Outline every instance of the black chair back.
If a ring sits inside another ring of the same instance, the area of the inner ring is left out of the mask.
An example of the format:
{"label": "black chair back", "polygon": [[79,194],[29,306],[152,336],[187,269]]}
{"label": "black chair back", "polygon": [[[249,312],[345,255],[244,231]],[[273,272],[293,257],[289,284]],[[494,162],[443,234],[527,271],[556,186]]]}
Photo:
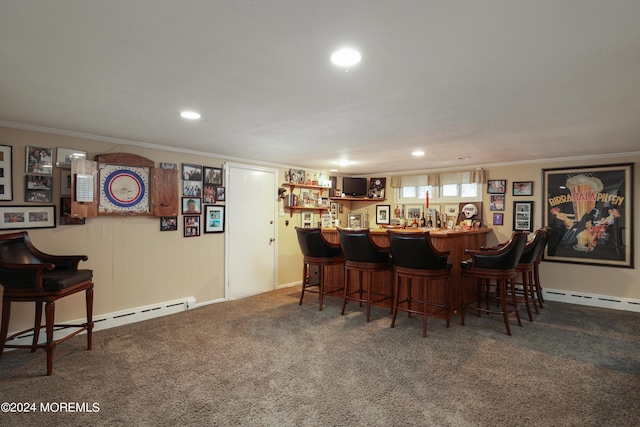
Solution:
{"label": "black chair back", "polygon": [[474,252],[472,255],[474,268],[481,268],[503,270],[513,270],[519,262],[523,251],[527,241],[527,232],[514,232],[510,240],[503,246],[499,249],[494,251],[486,251]]}
{"label": "black chair back", "polygon": [[428,270],[438,270],[448,268],[448,259],[449,251],[441,252],[434,248],[428,232],[420,233],[407,233],[388,231],[390,239],[390,248],[393,262],[396,266],[413,269]]}
{"label": "black chair back", "polygon": [[344,256],[347,261],[370,263],[386,263],[390,262],[390,255],[389,251],[376,245],[371,239],[370,233],[368,229],[358,229],[352,230],[338,229],[340,244]]}
{"label": "black chair back", "polygon": [[323,236],[320,228],[306,228],[296,227],[297,237],[302,254],[306,257],[323,258],[333,258],[342,256],[341,250],[337,245],[333,246],[329,244]]}
{"label": "black chair back", "polygon": [[520,259],[519,263],[526,264],[530,264],[536,261],[543,251],[546,244],[546,238],[547,232],[543,229],[539,229],[535,231],[534,237],[531,241],[526,244]]}

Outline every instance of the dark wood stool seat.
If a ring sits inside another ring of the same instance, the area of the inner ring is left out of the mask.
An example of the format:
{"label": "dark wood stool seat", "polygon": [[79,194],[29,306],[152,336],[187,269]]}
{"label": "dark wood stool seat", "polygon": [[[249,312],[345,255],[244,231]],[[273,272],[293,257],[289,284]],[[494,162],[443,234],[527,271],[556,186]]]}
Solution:
{"label": "dark wood stool seat", "polygon": [[[0,283],[3,287],[2,322],[0,328],[0,357],[5,348],[30,348],[33,353],[39,348],[44,349],[47,355],[47,375],[51,375],[53,368],[53,352],[57,345],[84,331],[87,333],[87,349],[91,351],[93,322],[92,320],[93,292],[92,270],[78,270],[79,261],[86,261],[88,256],[60,256],[46,254],[36,249],[31,242],[27,232],[0,235]],[[55,324],[55,301],[81,291],[85,291],[86,309],[86,322],[81,324]],[[35,302],[34,327],[15,333],[7,338],[12,302]],[[9,342],[33,331],[32,344],[6,344]],[[45,311],[46,342],[38,344],[39,334],[41,327],[43,303]],[[61,338],[54,340],[54,329],[76,328],[76,330]]]}
{"label": "dark wood stool seat", "polygon": [[[391,328],[395,327],[398,310],[407,312],[409,317],[413,314],[423,315],[423,337],[426,337],[427,323],[427,317],[444,312],[448,328],[450,324],[451,306],[450,301],[449,282],[452,266],[447,262],[450,251],[439,251],[433,247],[428,232],[422,233],[405,233],[389,230],[390,246],[394,268],[394,298]],[[445,287],[445,303],[441,304],[431,301],[429,289],[438,280],[447,280]],[[416,298],[413,294],[413,285],[415,281],[421,291]]]}
{"label": "dark wood stool seat", "polygon": [[[465,254],[470,255],[471,259],[461,263],[463,277],[476,278],[477,297],[470,301],[462,301],[461,308],[461,325],[465,324],[465,310],[475,310],[479,316],[483,313],[495,313],[503,316],[507,334],[511,335],[509,320],[509,314],[515,314],[519,326],[522,326],[519,313],[514,283],[516,273],[515,268],[519,261],[527,241],[527,232],[514,232],[508,242],[497,249],[465,250]],[[498,308],[494,308],[492,303],[498,304]],[[486,306],[481,306],[484,301]]]}
{"label": "dark wood stool seat", "polygon": [[[344,287],[342,283],[326,283],[326,268],[333,266],[343,266],[345,261],[339,244],[334,244],[327,241],[323,236],[320,228],[306,228],[296,227],[298,240],[303,256],[302,288],[299,305],[302,305],[305,292],[319,293],[319,310],[323,309],[323,299],[324,295],[337,293],[343,291]],[[309,266],[317,266],[319,269],[318,283],[311,283],[309,271]],[[342,274],[338,275],[342,281]]]}
{"label": "dark wood stool seat", "polygon": [[[384,274],[393,270],[389,250],[378,246],[372,240],[368,229],[338,229],[340,244],[345,258],[343,303],[341,312],[343,316],[348,301],[358,301],[361,308],[366,303],[366,321],[370,321],[371,304],[393,299],[393,291],[375,291],[373,285],[373,278],[375,274]],[[357,272],[358,280],[356,289],[349,289],[349,282],[350,272]]]}

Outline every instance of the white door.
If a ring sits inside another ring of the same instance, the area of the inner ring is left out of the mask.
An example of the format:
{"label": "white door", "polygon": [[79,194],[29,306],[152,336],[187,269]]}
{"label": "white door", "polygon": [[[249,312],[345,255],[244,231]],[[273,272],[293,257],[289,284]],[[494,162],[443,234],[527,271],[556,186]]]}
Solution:
{"label": "white door", "polygon": [[276,182],[277,170],[273,169],[234,163],[226,163],[226,189],[225,193],[226,217],[225,244],[225,278],[227,299],[232,300],[273,290],[276,282],[276,240],[277,189]]}

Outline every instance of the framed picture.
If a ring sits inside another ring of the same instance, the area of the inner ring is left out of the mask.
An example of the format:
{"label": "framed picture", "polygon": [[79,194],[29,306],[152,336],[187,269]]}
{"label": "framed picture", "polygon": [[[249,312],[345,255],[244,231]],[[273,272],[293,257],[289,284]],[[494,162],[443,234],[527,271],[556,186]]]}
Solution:
{"label": "framed picture", "polygon": [[203,193],[203,185],[202,181],[183,181],[183,196],[196,197],[200,197]]}
{"label": "framed picture", "polygon": [[321,226],[322,228],[326,228],[333,227],[334,224],[332,218],[332,214],[329,212],[323,212],[321,216]]}
{"label": "framed picture", "polygon": [[533,231],[533,201],[526,201],[520,202],[514,201],[513,210],[513,227],[514,231]]}
{"label": "framed picture", "polygon": [[178,169],[178,165],[175,163],[160,162],[160,168],[163,169],[176,170]]}
{"label": "framed picture", "polygon": [[371,178],[369,184],[368,197],[372,198],[385,199],[385,192],[386,178]]}
{"label": "framed picture", "polygon": [[185,181],[201,181],[201,183],[203,179],[202,174],[202,166],[200,165],[182,163],[182,179]]}
{"label": "framed picture", "polygon": [[423,205],[405,205],[405,211],[406,219],[409,220],[413,221],[413,219],[419,220],[422,217],[423,213]]}
{"label": "framed picture", "polygon": [[53,148],[26,146],[26,173],[43,174],[51,175],[53,170]]}
{"label": "framed picture", "polygon": [[71,169],[60,169],[60,196],[71,196]]}
{"label": "framed picture", "polygon": [[46,228],[55,228],[56,224],[55,220],[56,216],[56,210],[54,205],[49,205],[45,206],[0,206],[0,229],[4,230],[19,229]]}
{"label": "framed picture", "polygon": [[214,204],[216,201],[217,187],[209,184],[204,184],[203,189],[203,202],[206,204]]}
{"label": "framed picture", "polygon": [[303,228],[313,228],[314,226],[314,216],[313,212],[309,211],[302,211],[300,217],[300,226]]}
{"label": "framed picture", "polygon": [[447,218],[453,218],[456,222],[459,214],[459,205],[457,204],[447,204],[445,205],[444,206],[444,214],[447,215]]}
{"label": "framed picture", "polygon": [[186,215],[187,214],[201,214],[201,199],[196,197],[182,197],[182,213]]}
{"label": "framed picture", "polygon": [[198,215],[185,215],[183,218],[183,237],[193,237],[200,236],[200,223],[201,217]]}
{"label": "framed picture", "polygon": [[204,166],[204,184],[207,185],[221,186],[223,181],[222,180],[222,169],[220,168],[210,167]]}
{"label": "framed picture", "polygon": [[44,175],[26,175],[25,180],[26,178],[25,202],[49,203],[52,202],[52,195],[53,177]]}
{"label": "framed picture", "polygon": [[66,168],[71,169],[71,163],[74,158],[86,159],[87,153],[84,151],[59,147],[58,147],[56,151],[56,167]]}
{"label": "framed picture", "polygon": [[390,210],[390,205],[376,205],[376,224],[390,224],[391,213]]}
{"label": "framed picture", "polygon": [[513,182],[513,196],[533,196],[533,181],[519,181],[517,182]]}
{"label": "framed picture", "polygon": [[177,231],[178,227],[178,217],[176,216],[164,216],[160,218],[160,231]]}
{"label": "framed picture", "polygon": [[205,205],[205,233],[220,233],[224,232],[225,216],[225,206],[221,205]]}
{"label": "framed picture", "polygon": [[363,219],[362,214],[349,214],[348,217],[348,228],[366,228],[363,224]]}
{"label": "framed picture", "polygon": [[216,193],[215,200],[219,202],[221,201],[225,201],[225,187],[216,187]]}
{"label": "framed picture", "polygon": [[633,238],[634,234],[633,163],[625,164],[549,169],[543,169],[543,223],[551,228],[551,232],[544,256],[545,261],[575,263],[630,268],[634,268],[634,251]]}
{"label": "framed picture", "polygon": [[504,209],[505,197],[504,195],[497,194],[499,195],[490,195],[490,210],[493,211],[503,211]]}
{"label": "framed picture", "polygon": [[12,161],[12,146],[0,145],[0,201],[9,201],[13,200]]}
{"label": "framed picture", "polygon": [[503,225],[504,215],[503,213],[494,213],[493,216],[493,225]]}
{"label": "framed picture", "polygon": [[488,180],[487,187],[487,193],[492,194],[505,194],[507,181],[505,180]]}

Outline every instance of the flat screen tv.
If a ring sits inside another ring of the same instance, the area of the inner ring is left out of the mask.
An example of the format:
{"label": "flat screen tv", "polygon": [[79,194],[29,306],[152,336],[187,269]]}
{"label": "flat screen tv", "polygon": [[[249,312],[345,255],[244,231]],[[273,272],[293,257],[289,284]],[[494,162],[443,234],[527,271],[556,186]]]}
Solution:
{"label": "flat screen tv", "polygon": [[346,197],[366,197],[367,195],[368,187],[367,178],[363,178],[343,177],[342,190]]}

